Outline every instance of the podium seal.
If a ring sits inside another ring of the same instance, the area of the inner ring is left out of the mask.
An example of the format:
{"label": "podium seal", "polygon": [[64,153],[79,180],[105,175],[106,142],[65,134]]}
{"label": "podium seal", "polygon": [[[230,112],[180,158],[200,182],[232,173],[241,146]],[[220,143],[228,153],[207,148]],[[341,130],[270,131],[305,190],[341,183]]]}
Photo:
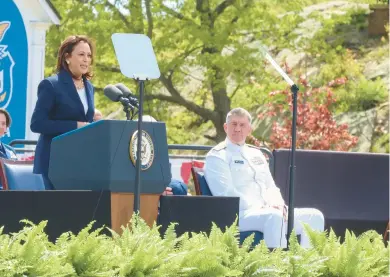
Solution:
{"label": "podium seal", "polygon": [[[141,150],[141,170],[147,170],[153,163],[155,153],[154,150],[154,145],[150,135],[145,131],[142,131]],[[135,131],[132,136],[130,141],[129,150],[130,158],[134,166],[136,166],[137,155],[138,131]]]}

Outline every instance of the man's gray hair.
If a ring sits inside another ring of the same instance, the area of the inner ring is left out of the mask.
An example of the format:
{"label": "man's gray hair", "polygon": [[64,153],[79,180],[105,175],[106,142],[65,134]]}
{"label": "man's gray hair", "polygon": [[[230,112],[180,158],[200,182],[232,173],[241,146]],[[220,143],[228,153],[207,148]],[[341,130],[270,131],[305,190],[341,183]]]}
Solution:
{"label": "man's gray hair", "polygon": [[233,109],[229,112],[228,113],[226,117],[226,123],[229,123],[231,117],[234,116],[244,117],[245,115],[248,119],[250,124],[251,124],[252,118],[249,112],[243,108],[238,107],[240,108],[235,108]]}

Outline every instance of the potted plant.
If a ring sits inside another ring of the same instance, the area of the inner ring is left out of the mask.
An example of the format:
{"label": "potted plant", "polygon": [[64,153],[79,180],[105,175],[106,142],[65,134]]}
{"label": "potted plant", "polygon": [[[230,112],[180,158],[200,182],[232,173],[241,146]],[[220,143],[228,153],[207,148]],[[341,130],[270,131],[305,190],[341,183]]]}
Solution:
{"label": "potted plant", "polygon": [[369,6],[371,11],[372,11],[369,15],[368,30],[368,34],[371,35],[383,35],[387,34],[387,32],[385,26],[390,23],[389,22],[389,4],[390,0],[377,0],[377,4],[372,4]]}

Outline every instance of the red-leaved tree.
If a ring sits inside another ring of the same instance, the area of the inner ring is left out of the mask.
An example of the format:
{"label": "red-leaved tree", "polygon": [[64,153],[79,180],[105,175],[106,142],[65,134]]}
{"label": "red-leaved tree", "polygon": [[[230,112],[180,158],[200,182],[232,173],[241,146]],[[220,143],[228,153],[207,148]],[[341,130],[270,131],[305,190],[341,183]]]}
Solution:
{"label": "red-leaved tree", "polygon": [[[335,100],[332,88],[347,83],[347,78],[339,78],[330,82],[325,86],[317,88],[311,88],[305,78],[299,77],[300,90],[298,94],[297,109],[297,148],[308,149],[325,150],[348,151],[357,144],[358,137],[352,136],[349,132],[347,124],[337,124],[332,115],[331,107]],[[274,91],[269,94],[271,99],[266,112],[262,113],[257,116],[261,119],[266,117],[283,118],[273,122],[272,131],[270,138],[271,145],[274,149],[291,147],[292,109],[292,95],[288,87],[286,90]],[[252,143],[259,145],[259,141],[253,137],[250,139]]]}

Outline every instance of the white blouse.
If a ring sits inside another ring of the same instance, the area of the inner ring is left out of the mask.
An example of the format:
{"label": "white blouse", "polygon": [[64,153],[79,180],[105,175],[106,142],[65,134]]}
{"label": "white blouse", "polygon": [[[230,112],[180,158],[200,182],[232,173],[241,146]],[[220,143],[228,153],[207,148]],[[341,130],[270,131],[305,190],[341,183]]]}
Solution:
{"label": "white blouse", "polygon": [[77,90],[79,94],[79,96],[84,107],[84,109],[85,115],[87,113],[88,109],[88,102],[85,88],[82,88]]}

